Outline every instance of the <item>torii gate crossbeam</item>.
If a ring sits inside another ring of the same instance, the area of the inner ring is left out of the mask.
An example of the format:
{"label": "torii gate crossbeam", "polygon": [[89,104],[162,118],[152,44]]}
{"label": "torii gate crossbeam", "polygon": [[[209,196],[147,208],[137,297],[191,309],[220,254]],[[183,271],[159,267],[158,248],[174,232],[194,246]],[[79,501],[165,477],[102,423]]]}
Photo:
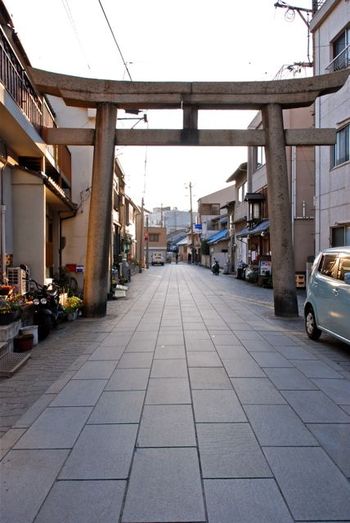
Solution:
{"label": "torii gate crossbeam", "polygon": [[[86,79],[31,69],[30,73],[34,83],[41,92],[61,97],[70,106],[97,108],[96,129],[44,129],[43,134],[48,144],[85,145],[94,145],[93,175],[88,237],[84,295],[85,314],[90,317],[105,316],[108,286],[108,250],[110,234],[111,191],[113,176],[114,145],[174,145],[207,146],[264,145],[266,151],[269,207],[270,211],[273,270],[273,287],[275,312],[277,316],[293,317],[298,316],[298,309],[294,276],[294,259],[292,241],[286,155],[285,145],[326,145],[335,143],[336,134],[334,129],[311,129],[285,130],[283,126],[283,109],[310,106],[317,97],[333,93],[340,89],[348,78],[349,70],[303,79],[260,82],[133,82]],[[183,109],[183,130],[116,130],[117,108],[130,109]],[[262,111],[264,130],[201,130],[197,129],[198,113],[200,109],[254,109]]]}

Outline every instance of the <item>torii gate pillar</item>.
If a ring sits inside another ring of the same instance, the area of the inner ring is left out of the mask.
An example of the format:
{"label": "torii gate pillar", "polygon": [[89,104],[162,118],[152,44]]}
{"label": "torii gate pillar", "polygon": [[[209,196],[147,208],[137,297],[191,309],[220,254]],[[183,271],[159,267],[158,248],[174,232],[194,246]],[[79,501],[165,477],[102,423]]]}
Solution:
{"label": "torii gate pillar", "polygon": [[97,108],[91,193],[88,232],[84,290],[84,315],[88,317],[103,317],[106,313],[106,309],[109,280],[108,262],[109,258],[113,185],[115,138],[115,133],[117,117],[117,109],[115,105],[110,103],[98,103]]}
{"label": "torii gate pillar", "polygon": [[275,316],[298,317],[298,307],[294,277],[294,256],[292,240],[291,217],[286,156],[286,147],[283,123],[283,114],[282,107],[277,104],[268,104],[262,111],[265,134],[265,145],[267,168],[268,206],[269,204],[271,250],[273,254],[273,267],[272,272],[273,280]]}

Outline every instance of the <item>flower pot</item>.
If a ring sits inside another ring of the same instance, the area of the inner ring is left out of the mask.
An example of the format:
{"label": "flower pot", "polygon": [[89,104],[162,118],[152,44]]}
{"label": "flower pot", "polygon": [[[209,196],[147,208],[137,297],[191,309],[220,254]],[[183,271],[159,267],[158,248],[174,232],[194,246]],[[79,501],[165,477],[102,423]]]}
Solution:
{"label": "flower pot", "polygon": [[74,311],[68,312],[67,316],[67,320],[69,321],[73,321],[77,319],[78,315],[78,310],[76,310]]}
{"label": "flower pot", "polygon": [[21,334],[23,335],[19,335],[15,336],[14,341],[14,352],[25,352],[33,349],[33,341],[34,337],[33,334]]}

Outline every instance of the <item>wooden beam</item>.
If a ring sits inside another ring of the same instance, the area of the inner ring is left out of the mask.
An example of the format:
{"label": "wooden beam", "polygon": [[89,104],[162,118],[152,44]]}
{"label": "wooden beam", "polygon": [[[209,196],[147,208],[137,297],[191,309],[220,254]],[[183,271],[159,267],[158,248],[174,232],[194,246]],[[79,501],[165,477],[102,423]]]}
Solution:
{"label": "wooden beam", "polygon": [[[204,146],[265,146],[265,135],[264,130],[247,129],[243,130],[197,130],[193,129],[175,130],[156,130],[150,129],[146,130],[134,129],[130,130],[120,129],[115,131],[115,144],[129,146],[189,146],[193,145]],[[94,145],[95,129],[53,128],[44,128],[43,137],[47,144],[86,145]],[[286,145],[333,145],[336,140],[336,129],[286,129],[285,134]]]}

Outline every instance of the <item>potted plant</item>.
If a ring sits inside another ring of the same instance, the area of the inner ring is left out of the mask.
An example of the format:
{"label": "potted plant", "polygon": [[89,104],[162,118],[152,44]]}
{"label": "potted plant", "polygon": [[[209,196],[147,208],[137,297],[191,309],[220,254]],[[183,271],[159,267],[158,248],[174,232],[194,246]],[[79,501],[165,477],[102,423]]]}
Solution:
{"label": "potted plant", "polygon": [[67,315],[67,320],[72,321],[77,318],[79,311],[83,304],[82,300],[77,296],[71,296],[66,299],[66,301],[64,307],[64,311],[65,311]]}
{"label": "potted plant", "polygon": [[14,309],[11,302],[5,299],[0,299],[0,325],[7,325],[11,323],[17,319],[17,313],[16,309]]}

